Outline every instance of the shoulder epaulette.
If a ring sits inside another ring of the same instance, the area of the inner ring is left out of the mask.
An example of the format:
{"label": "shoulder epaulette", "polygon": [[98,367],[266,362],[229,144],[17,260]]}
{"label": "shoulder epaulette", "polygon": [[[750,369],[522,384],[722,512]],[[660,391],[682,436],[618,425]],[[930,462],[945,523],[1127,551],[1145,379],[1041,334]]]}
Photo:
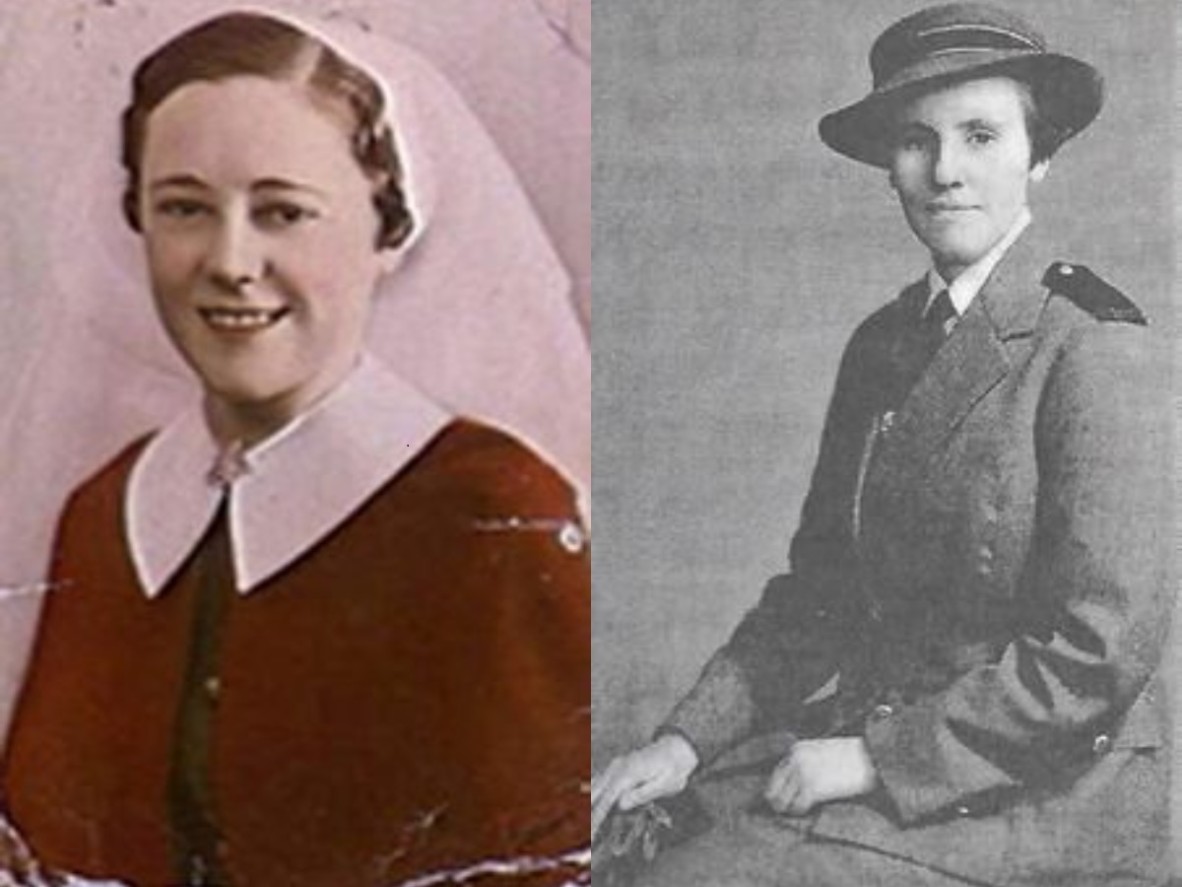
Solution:
{"label": "shoulder epaulette", "polygon": [[1101,321],[1113,321],[1147,325],[1147,319],[1138,307],[1119,290],[1109,284],[1084,265],[1060,262],[1050,264],[1041,282],[1053,292],[1064,295],[1082,309]]}

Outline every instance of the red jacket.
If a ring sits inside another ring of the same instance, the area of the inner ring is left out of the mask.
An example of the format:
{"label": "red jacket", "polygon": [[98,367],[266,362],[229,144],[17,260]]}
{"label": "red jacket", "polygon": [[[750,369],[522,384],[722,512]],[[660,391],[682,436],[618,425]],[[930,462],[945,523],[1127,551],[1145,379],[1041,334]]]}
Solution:
{"label": "red jacket", "polygon": [[[590,572],[570,491],[558,475],[513,440],[480,426],[456,422],[328,538],[249,596],[233,599],[223,632],[211,761],[224,868],[239,885],[378,885],[489,859],[564,853],[587,843]],[[68,871],[156,886],[176,882],[165,799],[196,579],[190,562],[158,600],[148,600],[138,585],[120,532],[122,496],[138,447],[125,453],[75,495],[64,518],[56,550],[53,579],[66,585],[50,599],[4,763],[4,788],[10,812],[45,864]]]}

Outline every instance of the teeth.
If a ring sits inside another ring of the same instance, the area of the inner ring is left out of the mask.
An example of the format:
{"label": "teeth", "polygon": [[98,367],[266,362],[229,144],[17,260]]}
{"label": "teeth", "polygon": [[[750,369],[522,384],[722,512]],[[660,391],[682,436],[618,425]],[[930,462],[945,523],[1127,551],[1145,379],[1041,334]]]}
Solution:
{"label": "teeth", "polygon": [[283,311],[268,311],[260,309],[204,309],[201,313],[210,325],[216,328],[235,330],[252,330],[259,329],[269,326],[278,320],[282,315]]}

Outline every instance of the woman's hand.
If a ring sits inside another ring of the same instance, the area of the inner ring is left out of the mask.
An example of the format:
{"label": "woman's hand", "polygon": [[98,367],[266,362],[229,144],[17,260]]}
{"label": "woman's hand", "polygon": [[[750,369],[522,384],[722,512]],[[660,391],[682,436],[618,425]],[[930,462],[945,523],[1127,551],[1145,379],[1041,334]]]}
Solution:
{"label": "woman's hand", "polygon": [[604,771],[593,778],[591,788],[592,816],[592,841],[613,807],[626,811],[655,800],[676,794],[684,789],[690,776],[698,765],[698,755],[686,739],[676,734],[666,734],[648,745],[613,760]]}
{"label": "woman's hand", "polygon": [[878,783],[877,772],[861,737],[841,737],[798,741],[787,757],[776,766],[765,791],[765,798],[776,812],[803,816],[818,804],[859,796],[870,792]]}

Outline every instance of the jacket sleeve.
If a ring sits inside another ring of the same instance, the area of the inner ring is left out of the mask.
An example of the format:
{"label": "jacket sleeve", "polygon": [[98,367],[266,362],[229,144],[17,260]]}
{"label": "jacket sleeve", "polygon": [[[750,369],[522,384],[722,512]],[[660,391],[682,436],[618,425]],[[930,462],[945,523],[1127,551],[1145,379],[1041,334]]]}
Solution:
{"label": "jacket sleeve", "polygon": [[[518,444],[504,441],[497,451],[488,487],[494,488],[480,508],[479,569],[467,578],[474,596],[491,592],[498,602],[489,615],[486,637],[473,639],[474,646],[485,651],[487,665],[471,674],[473,682],[489,681],[485,704],[465,713],[465,730],[473,740],[469,751],[472,792],[482,794],[495,842],[514,834],[514,852],[537,857],[563,857],[586,843],[590,825],[590,809],[584,787],[590,777],[591,576],[589,542],[573,491],[556,471]],[[574,875],[565,867],[524,881],[532,885],[567,883]]]}
{"label": "jacket sleeve", "polygon": [[1044,383],[1035,426],[1038,484],[1034,530],[1021,580],[1015,592],[1018,612],[1008,644],[997,659],[967,671],[945,689],[870,719],[864,735],[882,784],[906,823],[959,807],[969,811],[1010,790],[1069,776],[1110,743],[1108,736],[1144,688],[1158,661],[1168,616],[1170,509],[1168,363],[1152,361],[1144,328],[1131,325],[1093,322],[1069,332]]}
{"label": "jacket sleeve", "polygon": [[803,713],[804,702],[837,672],[839,649],[859,631],[858,587],[852,554],[852,512],[860,465],[873,412],[875,354],[882,339],[877,314],[855,334],[844,354],[827,415],[818,458],[790,554],[791,572],[769,580],[757,605],[745,615],[727,643],[708,662],[692,690],[679,703],[657,733],[675,732],[690,740],[703,764],[761,729],[793,725]]}

